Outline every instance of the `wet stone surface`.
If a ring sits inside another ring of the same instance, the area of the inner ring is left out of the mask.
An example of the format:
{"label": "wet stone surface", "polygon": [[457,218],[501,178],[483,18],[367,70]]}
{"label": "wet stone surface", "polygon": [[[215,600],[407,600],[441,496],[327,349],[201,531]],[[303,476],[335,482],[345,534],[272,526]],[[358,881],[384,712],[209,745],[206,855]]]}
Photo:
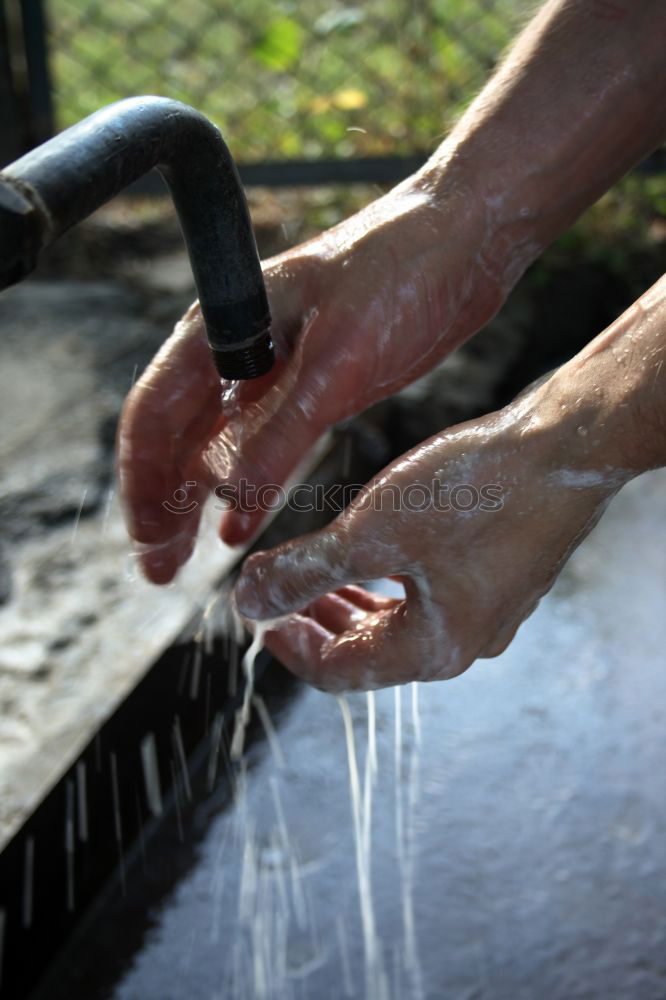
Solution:
{"label": "wet stone surface", "polygon": [[191,583],[161,592],[139,581],[119,507],[114,480],[115,427],[123,399],[136,376],[153,355],[188,299],[173,295],[159,304],[118,282],[60,281],[29,281],[0,296],[0,396],[3,418],[0,427],[0,465],[3,475],[0,509],[0,840],[1,846],[122,694],[145,669],[151,657],[196,608]]}

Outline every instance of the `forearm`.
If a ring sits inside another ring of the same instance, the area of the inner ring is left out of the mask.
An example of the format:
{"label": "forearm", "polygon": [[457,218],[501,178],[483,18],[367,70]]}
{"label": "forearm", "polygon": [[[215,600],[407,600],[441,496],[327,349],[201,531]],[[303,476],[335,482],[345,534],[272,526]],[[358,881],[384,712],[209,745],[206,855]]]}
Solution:
{"label": "forearm", "polygon": [[[507,285],[512,283],[512,272],[522,267],[618,179],[666,138],[666,1],[657,0],[548,0],[514,45],[503,64],[419,175],[419,181],[444,198],[457,177],[464,177],[484,204],[489,226],[487,255],[496,259],[506,257]],[[512,250],[525,260],[512,261]]]}
{"label": "forearm", "polygon": [[650,469],[666,465],[666,279],[665,275],[613,324],[558,371],[544,387],[542,406],[546,421],[559,421],[564,454],[572,469],[584,479],[595,474],[616,476],[619,483]]}

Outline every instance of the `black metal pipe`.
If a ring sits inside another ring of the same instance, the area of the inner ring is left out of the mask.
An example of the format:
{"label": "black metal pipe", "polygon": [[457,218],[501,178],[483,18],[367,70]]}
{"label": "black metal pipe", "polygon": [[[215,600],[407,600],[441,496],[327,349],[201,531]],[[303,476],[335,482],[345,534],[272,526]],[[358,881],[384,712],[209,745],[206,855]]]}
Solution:
{"label": "black metal pipe", "polygon": [[169,187],[185,239],[215,365],[223,379],[248,379],[267,373],[275,360],[270,335],[270,315],[258,254],[243,189],[233,159],[218,129],[198,111],[177,101],[158,97],[140,97],[119,101],[95,113],[6,167],[0,174],[0,289],[19,281],[32,271],[42,249],[155,166]]}

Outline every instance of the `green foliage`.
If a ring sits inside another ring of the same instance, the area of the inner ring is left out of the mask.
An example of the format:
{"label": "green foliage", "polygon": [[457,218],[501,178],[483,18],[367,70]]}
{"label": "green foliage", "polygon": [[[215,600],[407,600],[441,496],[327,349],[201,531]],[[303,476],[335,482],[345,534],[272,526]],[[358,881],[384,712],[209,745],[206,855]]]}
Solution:
{"label": "green foliage", "polygon": [[557,241],[554,248],[556,253],[565,256],[574,254],[589,261],[597,261],[601,258],[620,274],[628,267],[630,259],[637,253],[649,251],[663,242],[666,235],[666,175],[659,173],[651,175],[636,171],[626,177],[599,200],[572,229]]}
{"label": "green foliage", "polygon": [[133,94],[154,93],[175,97],[195,105],[219,123],[239,160],[303,156],[391,154],[430,148],[487,76],[496,57],[512,36],[531,0],[368,0],[354,4],[331,0],[243,0],[242,5],[225,0],[190,0],[184,5],[160,0],[47,0],[51,34],[52,66],[58,123],[65,127],[108,102]]}
{"label": "green foliage", "polygon": [[[195,105],[220,124],[236,157],[245,161],[281,158],[394,154],[432,148],[483,81],[533,3],[529,0],[372,0],[354,4],[338,0],[243,0],[242,5],[225,0],[190,0],[184,5],[162,0],[47,0],[52,34],[52,68],[59,125],[66,126],[114,99],[141,93],[165,94]],[[571,260],[602,264],[621,274],[639,254],[666,246],[666,177],[632,174],[612,190],[550,250],[536,280],[548,280],[548,261],[556,268]],[[313,228],[328,226],[352,209],[346,193],[337,192],[333,201],[319,207],[312,221]]]}
{"label": "green foliage", "polygon": [[562,274],[582,269],[616,279],[618,287],[626,290],[630,299],[639,297],[666,268],[666,174],[648,175],[637,170],[624,178],[586,212],[576,224],[550,247],[531,270],[529,280],[535,287],[546,288]]}
{"label": "green foliage", "polygon": [[302,53],[305,37],[305,29],[296,21],[287,17],[280,17],[270,21],[258,42],[250,50],[252,56],[270,70],[286,72],[294,69],[297,65]]}

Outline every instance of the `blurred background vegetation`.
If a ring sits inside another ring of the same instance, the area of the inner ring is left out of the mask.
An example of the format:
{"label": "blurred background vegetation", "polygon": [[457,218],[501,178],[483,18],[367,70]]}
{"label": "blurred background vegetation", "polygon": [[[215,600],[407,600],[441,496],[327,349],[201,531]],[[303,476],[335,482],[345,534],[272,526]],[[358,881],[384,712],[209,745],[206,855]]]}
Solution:
{"label": "blurred background vegetation", "polygon": [[181,4],[158,0],[48,0],[51,63],[57,124],[63,128],[112,100],[144,92],[165,95],[193,104],[218,123],[229,140],[235,157],[243,162],[299,157],[388,155],[430,149],[486,77],[534,3],[530,0],[366,0],[354,5],[326,0],[241,0],[189,0]]}
{"label": "blurred background vegetation", "polygon": [[[111,101],[141,93],[155,93],[192,103],[220,125],[237,160],[248,163],[275,159],[396,155],[432,150],[493,69],[501,54],[535,5],[534,0],[367,0],[355,5],[327,0],[242,0],[190,0],[182,5],[160,0],[47,0],[50,63],[56,123],[62,129]],[[608,196],[590,221],[598,236],[603,236],[605,217],[631,241],[642,235],[646,216],[666,215],[666,186],[662,175],[633,178],[623,184],[621,196]],[[336,221],[335,208],[322,221]]]}
{"label": "blurred background vegetation", "polygon": [[[178,98],[199,108],[220,125],[236,159],[243,164],[281,160],[406,155],[431,151],[492,71],[508,44],[536,6],[535,0],[367,0],[354,4],[330,0],[190,0],[180,5],[161,0],[47,0],[48,46],[56,126],[61,129],[114,100],[144,92]],[[635,173],[624,179],[549,251],[539,281],[568,266],[602,266],[608,276],[620,275],[640,292],[654,269],[666,264],[666,173]],[[292,243],[332,225],[381,192],[377,186],[354,187],[342,184],[302,193],[287,213],[293,221],[282,222],[283,242]],[[287,217],[266,191],[255,205],[261,216]],[[154,214],[146,201],[139,215]]]}

